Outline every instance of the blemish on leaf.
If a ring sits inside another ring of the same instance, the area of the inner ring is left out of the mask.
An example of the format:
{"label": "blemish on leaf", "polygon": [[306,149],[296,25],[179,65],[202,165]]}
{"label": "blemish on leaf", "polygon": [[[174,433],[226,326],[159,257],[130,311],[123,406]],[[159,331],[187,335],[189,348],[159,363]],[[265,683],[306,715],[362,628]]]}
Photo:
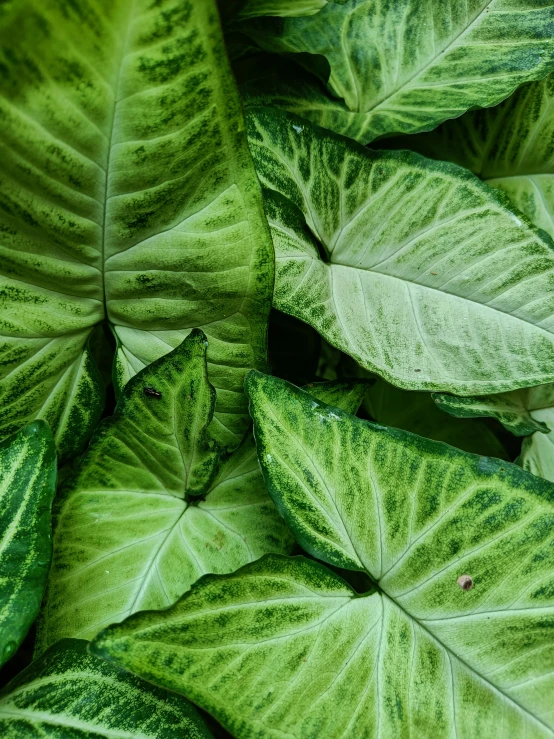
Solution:
{"label": "blemish on leaf", "polygon": [[457,583],[460,588],[465,591],[472,589],[473,585],[473,580],[470,575],[464,574],[457,579]]}

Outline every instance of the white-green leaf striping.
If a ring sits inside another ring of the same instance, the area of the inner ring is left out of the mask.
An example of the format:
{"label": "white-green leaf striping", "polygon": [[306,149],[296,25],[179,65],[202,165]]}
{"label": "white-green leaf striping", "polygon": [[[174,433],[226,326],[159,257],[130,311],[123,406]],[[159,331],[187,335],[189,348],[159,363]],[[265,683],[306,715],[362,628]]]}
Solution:
{"label": "white-green leaf striping", "polygon": [[253,40],[267,50],[290,55],[320,77],[328,90],[314,77],[305,77],[299,85],[296,77],[260,80],[250,92],[257,100],[282,106],[323,126],[366,143],[382,136],[431,130],[444,120],[457,117],[472,107],[496,105],[523,83],[545,77],[554,67],[554,6],[541,0],[404,0],[334,0],[308,18],[258,19],[245,26]]}
{"label": "white-green leaf striping", "polygon": [[[138,614],[96,636],[91,651],[169,689],[183,693],[211,712],[237,737],[356,739],[360,737],[436,736],[441,737],[517,736],[550,737],[554,734],[554,713],[551,697],[554,686],[554,486],[508,463],[476,456],[405,432],[365,422],[328,406],[282,380],[253,373],[246,379],[260,462],[272,497],[304,548],[327,563],[369,573],[376,587],[358,596],[346,582],[316,562],[270,555],[230,576],[205,578],[167,612]],[[464,575],[471,577],[472,587],[464,590],[457,581]]]}
{"label": "white-green leaf striping", "polygon": [[81,450],[98,419],[103,401],[100,378],[86,347],[94,326],[107,319],[118,341],[116,379],[120,386],[139,370],[180,344],[192,327],[203,327],[210,339],[209,374],[219,394],[213,429],[225,444],[236,447],[249,423],[241,384],[247,368],[264,365],[267,306],[273,278],[272,252],[258,185],[248,151],[240,102],[227,61],[214,0],[21,0],[2,9],[0,32],[0,256],[0,435],[5,435],[34,418],[44,418],[52,424],[61,454],[68,457]]}
{"label": "white-green leaf striping", "polygon": [[3,739],[19,739],[35,737],[50,739],[195,739],[210,739],[212,736],[194,707],[184,699],[149,684],[87,653],[87,642],[80,640],[67,639],[60,642],[16,677],[0,695],[0,733]]}
{"label": "white-green leaf striping", "polygon": [[238,19],[244,19],[262,16],[294,17],[309,16],[318,12],[327,4],[329,0],[246,0],[243,4],[238,15]]}
{"label": "white-green leaf striping", "polygon": [[494,395],[471,397],[459,397],[449,394],[437,393],[433,394],[434,402],[444,411],[459,418],[491,417],[497,419],[512,433],[519,436],[525,436],[536,432],[547,433],[552,426],[552,420],[549,427],[542,417],[544,411],[550,409],[554,406],[554,385],[545,385]]}
{"label": "white-green leaf striping", "polygon": [[437,131],[408,139],[402,139],[395,143],[403,147],[412,148],[428,156],[453,161],[470,169],[490,185],[506,192],[513,203],[538,226],[554,237],[554,75],[550,74],[546,79],[524,85],[514,95],[495,108],[469,112],[460,118],[443,124]]}
{"label": "white-green leaf striping", "polygon": [[439,390],[465,395],[505,391],[554,380],[554,252],[552,241],[512,210],[507,197],[455,165],[428,160],[410,152],[374,152],[308,124],[298,117],[268,108],[251,109],[247,117],[250,144],[258,174],[266,190],[266,207],[276,252],[277,269],[274,306],[311,324],[326,340],[390,382],[406,389]]}
{"label": "white-green leaf striping", "polygon": [[293,540],[269,499],[260,471],[251,435],[218,470],[220,453],[207,432],[213,413],[215,394],[206,375],[206,340],[202,332],[194,330],[177,349],[148,366],[126,385],[114,416],[99,427],[74,476],[65,483],[56,506],[53,563],[39,629],[39,643],[41,650],[63,637],[91,638],[101,627],[141,609],[168,607],[201,576],[208,572],[230,572],[268,552],[289,553]]}
{"label": "white-green leaf striping", "polygon": [[51,531],[51,507],[56,485],[56,457],[54,444],[51,433],[43,421],[34,421],[0,444],[0,665],[13,656],[38,614],[46,583],[52,554]]}

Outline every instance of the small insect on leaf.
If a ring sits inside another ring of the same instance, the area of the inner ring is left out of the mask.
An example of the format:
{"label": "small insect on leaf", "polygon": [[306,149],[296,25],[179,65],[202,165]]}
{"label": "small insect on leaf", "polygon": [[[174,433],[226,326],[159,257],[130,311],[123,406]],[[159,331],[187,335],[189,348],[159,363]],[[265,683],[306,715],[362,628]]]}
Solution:
{"label": "small insect on leaf", "polygon": [[145,395],[153,397],[160,398],[162,397],[162,393],[151,387],[144,387],[143,391]]}
{"label": "small insect on leaf", "polygon": [[457,579],[457,583],[460,588],[465,591],[470,590],[473,586],[473,582],[472,578],[468,575],[464,574]]}

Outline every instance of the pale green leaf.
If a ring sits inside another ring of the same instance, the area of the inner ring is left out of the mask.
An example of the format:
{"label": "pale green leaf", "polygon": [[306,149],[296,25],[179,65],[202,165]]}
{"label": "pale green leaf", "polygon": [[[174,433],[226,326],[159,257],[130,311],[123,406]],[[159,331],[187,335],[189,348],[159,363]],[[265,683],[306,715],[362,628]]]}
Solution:
{"label": "pale green leaf", "polygon": [[276,251],[277,272],[273,306],[312,325],[330,343],[353,357],[360,365],[404,389],[439,390],[465,395],[498,392],[550,382],[554,379],[554,251],[552,241],[511,210],[505,195],[488,187],[465,170],[448,163],[438,163],[409,152],[374,152],[310,125],[296,116],[267,108],[251,109],[247,119],[251,149],[260,179],[266,188],[266,207]]}
{"label": "pale green leaf", "polygon": [[452,418],[438,409],[429,393],[404,391],[391,385],[383,380],[379,380],[365,395],[364,408],[373,419],[381,424],[402,429],[436,441],[441,441],[471,453],[508,459],[506,451],[496,436],[483,421],[473,418]]}
{"label": "pale green leaf", "polygon": [[210,340],[209,371],[219,396],[212,430],[224,444],[237,447],[249,423],[242,385],[246,369],[265,366],[267,310],[273,277],[272,251],[258,186],[248,150],[240,101],[227,61],[214,0],[81,0],[77,3],[54,0],[22,0],[4,7],[0,29],[0,123],[2,130],[0,192],[1,275],[0,298],[0,434],[5,435],[32,418],[45,418],[54,426],[60,449],[68,455],[81,450],[101,410],[102,396],[86,345],[94,326],[107,318],[118,341],[116,377],[120,386],[141,368],[178,346],[193,327],[203,327]]}
{"label": "pale green leaf", "polygon": [[56,485],[56,455],[51,433],[43,421],[36,421],[23,428],[16,434],[0,444],[0,665],[7,661],[17,650],[38,613],[46,584],[52,554],[51,533],[51,507]]}
{"label": "pale green leaf", "polygon": [[448,394],[437,393],[433,394],[433,398],[438,407],[450,414],[459,418],[492,417],[500,421],[506,429],[519,436],[524,436],[537,432],[548,433],[549,429],[554,427],[547,425],[541,414],[554,406],[554,385],[545,385],[494,395],[461,398]]}
{"label": "pale green leaf", "polygon": [[554,483],[554,407],[549,407],[537,411],[533,413],[534,418],[552,429],[549,433],[543,433],[537,432],[523,441],[521,453],[518,461],[524,469],[534,474],[550,481]]}
{"label": "pale green leaf", "polygon": [[[165,608],[183,594],[200,576],[208,572],[227,573],[269,552],[289,553],[293,541],[267,493],[259,468],[251,434],[218,471],[220,450],[210,442],[209,428],[216,396],[206,376],[206,340],[202,332],[194,330],[178,349],[158,360],[134,377],[125,387],[114,416],[99,427],[75,474],[67,481],[57,504],[53,563],[38,636],[40,650],[64,637],[92,637],[101,627],[143,608]],[[356,394],[356,387],[347,386],[348,394]],[[362,400],[358,389],[357,404]]]}
{"label": "pale green leaf", "polygon": [[372,385],[372,381],[362,380],[358,381],[336,381],[312,383],[304,387],[304,390],[317,400],[319,400],[331,406],[337,407],[348,413],[355,414],[360,406],[364,398],[367,389]]}
{"label": "pale green leaf", "polygon": [[267,50],[297,57],[298,61],[316,73],[327,86],[327,95],[314,79],[306,80],[297,88],[296,79],[258,86],[259,94],[314,122],[366,143],[384,135],[428,131],[446,119],[455,118],[473,106],[495,106],[523,83],[544,77],[554,66],[554,6],[541,0],[472,0],[462,3],[457,0],[399,0],[393,3],[374,0],[347,0],[343,2],[329,2],[316,14],[305,18],[257,19],[246,26],[253,40]]}
{"label": "pale green leaf", "polygon": [[196,711],[186,700],[149,684],[112,665],[87,654],[87,641],[67,639],[58,643],[21,673],[7,686],[0,697],[0,733],[4,739],[25,739],[33,737],[64,739],[201,739],[208,739],[212,736]]}
{"label": "pale green leaf", "polygon": [[[299,739],[418,736],[475,738],[493,736],[551,737],[554,732],[554,713],[551,697],[554,686],[554,486],[508,463],[477,456],[402,431],[368,423],[322,403],[282,380],[252,373],[246,379],[260,462],[272,496],[304,548],[330,564],[367,572],[376,586],[360,597],[343,580],[317,563],[300,558],[268,556],[227,577],[206,577],[167,612],[137,614],[96,636],[91,651],[167,688],[183,693],[209,711],[240,739],[295,737]],[[457,582],[465,574],[473,587],[464,590]]]}
{"label": "pale green leaf", "polygon": [[328,0],[246,0],[238,15],[238,19],[244,19],[262,16],[297,17],[313,15],[321,10],[328,2]]}
{"label": "pale green leaf", "polygon": [[543,80],[526,84],[511,97],[496,108],[468,112],[459,119],[445,123],[436,132],[394,142],[404,147],[414,149],[432,157],[456,162],[472,170],[490,185],[506,192],[514,204],[538,226],[554,237],[554,74]]}

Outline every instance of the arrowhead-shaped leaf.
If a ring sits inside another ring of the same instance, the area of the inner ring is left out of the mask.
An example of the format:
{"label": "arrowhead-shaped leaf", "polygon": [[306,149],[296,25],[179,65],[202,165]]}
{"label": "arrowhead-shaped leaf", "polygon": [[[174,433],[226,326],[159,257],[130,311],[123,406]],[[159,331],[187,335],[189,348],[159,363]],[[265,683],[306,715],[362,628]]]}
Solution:
{"label": "arrowhead-shaped leaf", "polygon": [[436,736],[504,736],[550,737],[554,728],[551,694],[554,687],[554,580],[553,576],[554,486],[510,464],[473,455],[401,431],[371,424],[325,405],[284,381],[252,373],[247,380],[259,457],[270,492],[304,548],[327,563],[368,573],[376,586],[362,597],[322,565],[302,559],[269,556],[227,577],[206,577],[169,611],[139,614],[102,632],[91,645],[92,651],[168,688],[182,692],[210,711],[237,736],[353,738],[357,737]]}
{"label": "arrowhead-shaped leaf", "polygon": [[199,577],[207,572],[229,572],[269,552],[289,553],[293,541],[269,498],[260,471],[251,435],[217,472],[222,454],[207,432],[215,404],[215,391],[207,380],[206,361],[207,341],[202,331],[194,330],[180,346],[139,373],[125,387],[114,416],[100,425],[75,474],[66,482],[56,508],[53,564],[39,630],[39,643],[42,649],[63,637],[92,637],[99,628],[143,608],[163,608],[174,602]]}
{"label": "arrowhead-shaped leaf", "polygon": [[19,739],[38,736],[55,739],[135,739],[208,739],[212,736],[196,711],[186,700],[151,685],[114,666],[87,654],[87,641],[67,639],[58,643],[21,673],[9,684],[0,697],[0,733],[3,739]]}
{"label": "arrowhead-shaped leaf", "polygon": [[554,135],[554,119],[551,112],[554,101],[554,75],[550,74],[546,79],[524,85],[514,95],[497,107],[468,112],[460,118],[446,123],[432,133],[393,142],[403,148],[412,148],[434,158],[453,161],[472,170],[490,185],[506,192],[513,203],[538,226],[554,237],[554,156],[552,146]]}
{"label": "arrowhead-shaped leaf", "polygon": [[315,127],[292,115],[262,107],[248,114],[249,138],[258,173],[266,189],[266,207],[276,251],[277,269],[274,306],[311,324],[330,343],[350,355],[365,368],[406,389],[439,390],[465,395],[504,391],[554,380],[554,249],[551,240],[513,212],[505,195],[484,185],[470,173],[451,164],[434,162],[409,152],[374,152]]}
{"label": "arrowhead-shaped leaf", "polygon": [[51,433],[43,421],[36,421],[23,428],[15,435],[0,444],[0,665],[7,661],[16,651],[38,614],[46,583],[52,554],[51,531],[51,507],[56,485],[56,455]]}
{"label": "arrowhead-shaped leaf", "polygon": [[298,85],[296,78],[269,84],[263,80],[257,86],[257,97],[307,117],[313,122],[366,143],[384,135],[427,131],[475,106],[488,107],[499,103],[523,83],[543,77],[554,67],[554,8],[541,0],[470,0],[462,3],[457,0],[399,0],[383,3],[372,0],[333,0],[311,17],[251,20],[246,27],[253,40],[267,50],[294,56],[327,84],[328,94],[314,77]]}
{"label": "arrowhead-shaped leaf", "polygon": [[0,435],[4,436],[36,417],[50,421],[63,457],[81,450],[96,423],[103,402],[98,373],[86,348],[93,326],[107,319],[118,341],[116,376],[120,387],[139,370],[180,344],[192,327],[202,326],[210,339],[209,371],[219,396],[213,427],[222,443],[237,447],[249,423],[242,385],[246,369],[264,365],[267,306],[272,287],[273,257],[258,184],[248,151],[240,102],[227,61],[214,0],[82,0],[66,3],[55,0],[22,0],[3,9],[0,33],[0,108],[2,176],[0,182],[1,285],[0,290]]}

